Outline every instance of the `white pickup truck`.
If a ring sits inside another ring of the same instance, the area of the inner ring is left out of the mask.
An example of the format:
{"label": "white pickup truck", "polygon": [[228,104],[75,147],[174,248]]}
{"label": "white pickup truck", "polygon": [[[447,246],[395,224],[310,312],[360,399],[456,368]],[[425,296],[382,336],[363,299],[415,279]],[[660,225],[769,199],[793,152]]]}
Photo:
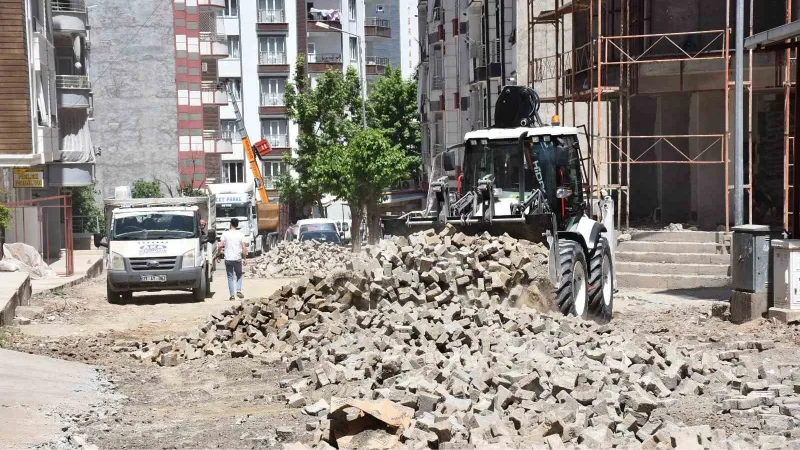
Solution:
{"label": "white pickup truck", "polygon": [[[215,196],[211,194],[207,197],[195,197],[132,199],[125,200],[109,199],[105,201],[105,212],[107,225],[106,236],[95,235],[95,246],[107,248],[107,292],[109,302],[117,302],[121,299],[130,299],[135,291],[190,290],[195,301],[204,301],[216,266],[215,224]],[[207,221],[206,231],[201,231],[200,219]]]}

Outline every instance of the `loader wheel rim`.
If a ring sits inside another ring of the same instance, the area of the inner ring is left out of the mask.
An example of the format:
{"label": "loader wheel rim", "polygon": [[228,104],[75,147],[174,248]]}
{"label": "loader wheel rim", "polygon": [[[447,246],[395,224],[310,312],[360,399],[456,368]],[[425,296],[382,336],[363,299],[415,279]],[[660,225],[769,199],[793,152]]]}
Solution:
{"label": "loader wheel rim", "polygon": [[587,306],[587,298],[586,275],[584,267],[581,263],[576,263],[573,270],[573,280],[572,278],[573,285],[574,305],[575,311],[577,316],[582,316],[586,310]]}
{"label": "loader wheel rim", "polygon": [[613,283],[610,259],[605,255],[602,262],[602,292],[603,302],[606,307],[610,306],[613,293]]}

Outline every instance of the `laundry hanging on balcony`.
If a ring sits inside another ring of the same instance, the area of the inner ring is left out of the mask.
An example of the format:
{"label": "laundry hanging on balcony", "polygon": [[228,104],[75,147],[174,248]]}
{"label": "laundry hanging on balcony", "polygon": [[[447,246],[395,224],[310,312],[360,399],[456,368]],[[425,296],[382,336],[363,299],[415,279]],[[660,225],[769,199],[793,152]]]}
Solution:
{"label": "laundry hanging on balcony", "polygon": [[332,21],[339,22],[341,14],[339,10],[335,9],[325,9],[309,8],[310,19],[313,20]]}

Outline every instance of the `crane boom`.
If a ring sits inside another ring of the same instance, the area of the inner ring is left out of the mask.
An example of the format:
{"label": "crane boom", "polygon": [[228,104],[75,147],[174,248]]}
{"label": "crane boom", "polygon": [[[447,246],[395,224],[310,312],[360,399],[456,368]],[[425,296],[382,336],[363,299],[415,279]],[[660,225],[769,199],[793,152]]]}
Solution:
{"label": "crane boom", "polygon": [[227,92],[234,110],[236,118],[236,127],[240,136],[249,167],[254,177],[256,190],[258,194],[260,203],[269,203],[266,189],[263,183],[262,173],[256,160],[255,153],[245,127],[244,121],[238,106],[231,83],[226,83]]}
{"label": "crane boom", "polygon": [[[226,82],[226,89],[235,113],[236,119],[236,128],[241,137],[242,145],[251,171],[254,177],[255,189],[258,196],[256,205],[257,225],[259,232],[265,232],[275,236],[274,241],[277,242],[277,233],[279,229],[279,221],[280,213],[278,204],[269,201],[266,188],[263,179],[260,167],[256,159],[256,152],[250,140],[245,127],[244,121],[234,94],[232,83]],[[265,245],[266,249],[272,245]],[[263,141],[268,148],[269,144]],[[255,144],[261,146],[262,142]],[[259,159],[262,154],[258,153]]]}

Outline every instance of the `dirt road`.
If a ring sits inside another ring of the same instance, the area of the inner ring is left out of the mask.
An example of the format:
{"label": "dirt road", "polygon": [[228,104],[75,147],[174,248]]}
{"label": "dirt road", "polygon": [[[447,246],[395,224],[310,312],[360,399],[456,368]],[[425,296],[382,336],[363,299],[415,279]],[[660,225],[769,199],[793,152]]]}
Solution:
{"label": "dirt road", "polygon": [[[134,360],[128,353],[115,351],[123,342],[151,340],[166,335],[180,335],[204,322],[208,315],[230,306],[223,273],[219,272],[213,284],[214,296],[202,303],[192,303],[188,295],[137,295],[130,304],[113,305],[106,303],[103,279],[53,295],[33,299],[33,304],[44,309],[41,316],[9,338],[12,347],[21,350],[94,364],[104,368],[106,376],[126,400],[111,402],[77,418],[64,416],[62,420],[69,425],[60,443],[51,448],[79,448],[69,437],[86,435],[88,442],[103,448],[175,448],[198,447],[247,448],[273,447],[280,441],[308,440],[309,433],[318,420],[301,414],[300,409],[286,406],[287,388],[303,378],[297,371],[289,372],[282,362],[223,356],[186,361],[175,367],[163,367]],[[779,348],[760,354],[765,358],[779,359],[796,355],[800,344],[797,329],[774,325],[761,321],[739,326],[710,317],[711,304],[725,293],[718,290],[677,293],[622,292],[617,296],[614,326],[632,333],[651,333],[669,337],[675,341],[692,340],[713,343],[741,339],[741,333],[748,333],[748,339],[768,338],[775,341]],[[715,415],[713,398],[705,402],[676,406],[667,413],[688,425],[712,424],[732,431],[741,427],[741,422],[719,422]],[[292,279],[266,280],[245,279],[244,292],[250,296],[266,296]],[[347,396],[348,385],[331,386],[307,394],[307,403],[333,396]]]}

